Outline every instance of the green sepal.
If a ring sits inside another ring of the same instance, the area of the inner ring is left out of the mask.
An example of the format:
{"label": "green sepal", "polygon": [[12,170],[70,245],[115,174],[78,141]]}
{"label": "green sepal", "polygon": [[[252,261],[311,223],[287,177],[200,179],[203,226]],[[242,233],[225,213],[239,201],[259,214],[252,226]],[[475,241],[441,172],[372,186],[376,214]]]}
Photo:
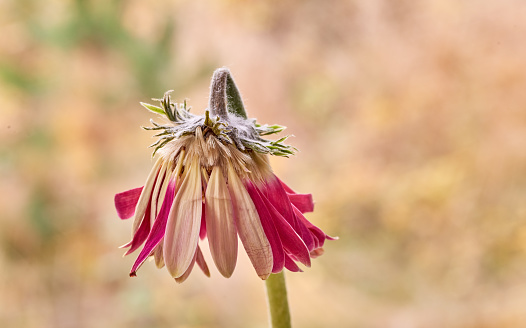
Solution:
{"label": "green sepal", "polygon": [[163,108],[158,107],[147,103],[140,102],[141,105],[150,111],[161,115],[166,115],[166,113],[163,109]]}

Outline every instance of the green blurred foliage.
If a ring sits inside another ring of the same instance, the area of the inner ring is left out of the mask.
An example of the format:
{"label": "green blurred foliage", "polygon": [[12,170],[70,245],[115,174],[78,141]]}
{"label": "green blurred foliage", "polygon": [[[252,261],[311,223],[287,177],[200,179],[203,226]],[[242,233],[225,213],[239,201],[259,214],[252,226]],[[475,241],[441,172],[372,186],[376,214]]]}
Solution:
{"label": "green blurred foliage", "polygon": [[301,274],[287,274],[294,325],[300,327],[525,327],[526,251],[526,93],[525,3],[517,0],[504,2],[406,1],[266,1],[168,1],[76,0],[62,1],[0,1],[0,177],[0,291],[0,327],[267,327],[264,289],[243,253],[233,278],[224,280],[214,269],[210,280],[196,271],[183,285],[175,284],[166,272],[147,262],[134,280],[127,277],[134,256],[122,258],[118,246],[128,241],[131,223],[118,220],[112,204],[114,193],[143,184],[150,167],[150,135],[139,128],[152,116],[138,104],[173,88],[176,102],[188,98],[196,113],[207,107],[208,79],[216,66],[229,65],[244,97],[248,113],[262,123],[286,125],[295,137],[289,141],[302,151],[291,159],[270,159],[277,174],[298,192],[313,192],[317,210],[307,218],[340,240],[326,244],[326,252]]}

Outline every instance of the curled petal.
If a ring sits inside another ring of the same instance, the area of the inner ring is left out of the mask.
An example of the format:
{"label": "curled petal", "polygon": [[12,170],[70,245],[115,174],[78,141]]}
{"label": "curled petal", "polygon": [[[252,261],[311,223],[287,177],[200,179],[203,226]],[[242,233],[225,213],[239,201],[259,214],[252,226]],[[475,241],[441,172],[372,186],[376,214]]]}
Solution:
{"label": "curled petal", "polygon": [[234,218],[238,233],[242,243],[258,275],[262,279],[266,279],[271,274],[273,266],[273,253],[271,247],[264,230],[257,211],[253,202],[250,196],[230,163],[228,165],[228,186],[232,201],[234,213]]}
{"label": "curled petal", "polygon": [[163,248],[165,264],[172,277],[177,278],[183,275],[191,264],[195,254],[199,237],[199,233],[202,214],[202,194],[201,175],[198,158],[194,157],[191,163],[186,176],[176,196],[168,219]]}
{"label": "curled petal", "polygon": [[324,249],[322,248],[318,248],[314,250],[310,253],[310,254],[312,258],[316,258],[322,255],[323,255],[324,251]]}
{"label": "curled petal", "polygon": [[212,257],[216,266],[222,275],[227,278],[231,276],[235,268],[237,259],[237,233],[234,221],[232,203],[223,174],[218,166],[215,166],[212,171],[205,195],[206,223],[209,243]]}
{"label": "curled petal", "polygon": [[326,239],[332,240],[336,240],[339,238],[337,237],[332,237],[328,235],[325,234],[321,229],[314,225],[304,217],[302,213],[294,206],[293,209],[299,221],[303,223],[311,233],[312,237],[314,237],[315,244],[315,248],[323,247],[324,243]]}
{"label": "curled petal", "polygon": [[126,191],[116,194],[114,200],[116,209],[119,217],[124,220],[129,218],[134,215],[136,206],[142,191],[144,187],[139,187]]}
{"label": "curled petal", "polygon": [[291,203],[302,213],[304,213],[313,212],[314,208],[314,203],[311,194],[292,194],[288,193],[288,199],[289,197]]}
{"label": "curled petal", "polygon": [[261,199],[264,205],[268,211],[281,240],[283,247],[287,252],[295,257],[299,261],[308,267],[311,265],[310,261],[309,250],[301,238],[294,230],[287,220],[285,220],[281,214],[262,193],[260,193]]}

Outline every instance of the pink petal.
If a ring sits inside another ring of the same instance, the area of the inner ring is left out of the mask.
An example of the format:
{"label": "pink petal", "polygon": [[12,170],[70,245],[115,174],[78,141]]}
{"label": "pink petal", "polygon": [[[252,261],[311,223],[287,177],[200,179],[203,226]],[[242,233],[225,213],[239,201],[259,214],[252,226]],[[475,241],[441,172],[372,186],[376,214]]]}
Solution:
{"label": "pink petal", "polygon": [[276,177],[279,182],[284,189],[287,193],[293,205],[297,207],[303,213],[312,212],[314,208],[314,205],[311,194],[298,194],[277,177]]}
{"label": "pink petal", "polygon": [[312,234],[304,224],[303,222],[298,219],[297,220],[297,226],[299,231],[298,233],[304,242],[307,247],[309,251],[309,252],[316,248],[314,237],[313,238]]}
{"label": "pink petal", "polygon": [[287,193],[294,194],[296,194],[296,192],[294,191],[282,181],[278,178],[277,178],[280,183],[283,187]]}
{"label": "pink petal", "polygon": [[135,262],[130,273],[130,276],[135,276],[137,270],[147,258],[156,247],[163,238],[165,233],[166,225],[169,213],[174,199],[175,187],[176,183],[173,179],[169,184],[167,190],[164,200],[159,213],[147,238],[146,243]]}
{"label": "pink petal", "polygon": [[309,251],[307,247],[301,238],[294,230],[290,224],[283,217],[264,195],[260,193],[261,198],[263,201],[265,206],[269,212],[275,227],[278,232],[283,247],[288,253],[293,255],[299,261],[308,267],[311,265]]}
{"label": "pink petal", "polygon": [[200,225],[202,217],[202,188],[200,166],[198,157],[194,157],[190,165],[187,164],[188,172],[176,196],[168,218],[165,235],[163,248],[165,265],[172,277],[177,278],[183,275],[191,264],[196,251],[199,238]]}
{"label": "pink petal", "polygon": [[158,176],[159,170],[162,164],[162,159],[163,158],[159,157],[147,178],[145,185],[138,200],[134,215],[134,219],[132,227],[132,236],[136,232],[141,224],[144,217],[145,211],[148,206],[151,202],[151,196],[153,188]]}
{"label": "pink petal", "polygon": [[139,187],[126,191],[116,194],[114,199],[115,205],[118,215],[122,219],[128,219],[133,216],[135,212],[135,208],[139,199],[141,193],[144,187]]}
{"label": "pink petal", "polygon": [[209,182],[207,186],[205,197],[206,223],[208,231],[208,237],[211,254],[217,268],[224,277],[229,278],[232,274],[235,268],[237,259],[237,232],[233,216],[232,202],[227,187],[226,182],[220,167],[215,166],[212,171]]}
{"label": "pink petal", "polygon": [[266,235],[257,211],[255,206],[249,194],[235,171],[230,163],[228,163],[228,184],[229,192],[231,196],[234,213],[234,218],[239,237],[254,268],[259,277],[264,280],[270,275],[273,267],[273,255],[270,243]]}
{"label": "pink petal", "polygon": [[199,236],[202,241],[207,236],[206,225],[206,216],[205,209],[205,205],[203,202],[202,209],[202,215]]}
{"label": "pink petal", "polygon": [[197,254],[196,261],[198,265],[206,276],[209,277],[210,277],[210,272],[203,255],[199,246],[198,244],[197,250]]}
{"label": "pink petal", "polygon": [[291,203],[287,194],[285,190],[281,184],[279,179],[275,175],[271,175],[273,176],[267,181],[266,180],[265,188],[263,188],[263,193],[270,202],[275,208],[292,227],[296,228],[296,219],[294,215]]}
{"label": "pink petal", "polygon": [[263,229],[272,249],[273,263],[272,273],[277,273],[281,272],[284,266],[285,259],[285,255],[279,234],[274,225],[271,215],[262,198],[260,193],[253,183],[246,179],[245,184],[246,188],[257,210]]}
{"label": "pink petal", "polygon": [[291,203],[303,213],[312,212],[313,212],[314,208],[314,203],[311,194],[290,194],[289,192],[288,197],[289,198]]}
{"label": "pink petal", "polygon": [[292,272],[303,272],[293,260],[292,260],[288,254],[285,254],[285,268]]}
{"label": "pink petal", "polygon": [[149,234],[150,230],[150,205],[146,208],[145,216],[140,225],[138,229],[135,233],[132,239],[125,247],[131,247],[125,254],[125,256],[130,254],[140,247],[147,238]]}
{"label": "pink petal", "polygon": [[324,249],[322,248],[318,248],[314,250],[310,253],[311,257],[312,258],[316,258],[322,255],[323,255],[324,251]]}
{"label": "pink petal", "polygon": [[167,178],[167,167],[170,165],[166,162],[163,162],[160,169],[153,188],[151,197],[150,212],[150,217],[155,219],[159,211],[162,204],[158,204],[160,199],[164,199],[164,194],[162,194],[162,186],[167,186],[167,181],[165,181]]}
{"label": "pink petal", "polygon": [[295,213],[297,218],[306,226],[311,233],[312,236],[315,237],[315,244],[316,244],[315,248],[323,247],[324,243],[326,239],[332,240],[336,240],[339,238],[327,235],[319,228],[307,220],[299,210],[295,207],[293,207]]}

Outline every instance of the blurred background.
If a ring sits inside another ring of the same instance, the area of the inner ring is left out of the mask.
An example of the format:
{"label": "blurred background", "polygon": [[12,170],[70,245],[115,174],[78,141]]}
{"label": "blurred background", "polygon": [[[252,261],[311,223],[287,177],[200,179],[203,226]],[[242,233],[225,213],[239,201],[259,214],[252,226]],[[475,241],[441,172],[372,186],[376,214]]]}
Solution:
{"label": "blurred background", "polygon": [[[232,70],[250,116],[262,123],[283,123],[295,137],[289,141],[302,151],[291,159],[271,158],[276,174],[299,192],[313,192],[317,210],[306,217],[340,241],[326,243],[325,252],[305,273],[287,274],[293,322],[298,327],[526,327],[526,2],[518,0],[492,1],[354,1],[350,0],[218,1],[1,0],[0,9],[0,327],[268,327],[264,287],[242,251],[238,265],[232,279],[223,279],[214,267],[210,279],[197,270],[181,286],[151,263],[144,265],[135,279],[127,276],[136,254],[123,258],[118,246],[130,240],[131,221],[119,221],[113,206],[113,194],[142,185],[151,167],[151,133],[140,129],[153,116],[138,104],[174,88],[173,99],[186,100],[198,114],[207,106],[209,80],[214,69],[226,65]],[[204,256],[212,263],[207,249]]]}

